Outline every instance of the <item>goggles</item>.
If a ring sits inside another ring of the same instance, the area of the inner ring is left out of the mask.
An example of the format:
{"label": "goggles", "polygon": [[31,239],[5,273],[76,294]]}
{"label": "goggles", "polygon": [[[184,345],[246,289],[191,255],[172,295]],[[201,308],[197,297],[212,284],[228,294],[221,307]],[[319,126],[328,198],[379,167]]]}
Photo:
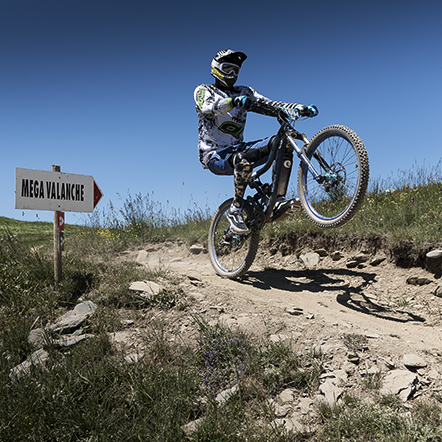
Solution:
{"label": "goggles", "polygon": [[221,71],[226,74],[232,74],[238,75],[240,70],[240,68],[238,65],[230,63],[221,63],[219,66]]}

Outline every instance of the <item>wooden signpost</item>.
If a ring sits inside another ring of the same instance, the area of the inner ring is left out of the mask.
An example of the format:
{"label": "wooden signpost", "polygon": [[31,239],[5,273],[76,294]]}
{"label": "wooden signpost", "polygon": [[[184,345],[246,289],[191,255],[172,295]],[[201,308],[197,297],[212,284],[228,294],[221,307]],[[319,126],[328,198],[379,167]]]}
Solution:
{"label": "wooden signpost", "polygon": [[15,209],[47,210],[54,211],[54,274],[56,285],[60,282],[62,274],[62,251],[64,247],[64,212],[92,212],[100,200],[103,194],[92,176],[62,173],[59,165],[52,165],[52,171],[46,171],[16,168],[15,183]]}

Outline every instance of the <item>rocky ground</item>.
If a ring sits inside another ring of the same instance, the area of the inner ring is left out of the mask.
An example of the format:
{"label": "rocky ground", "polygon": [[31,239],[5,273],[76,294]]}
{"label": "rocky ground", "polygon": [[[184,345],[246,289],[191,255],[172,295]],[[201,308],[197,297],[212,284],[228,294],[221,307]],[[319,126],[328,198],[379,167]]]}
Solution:
{"label": "rocky ground", "polygon": [[[231,280],[218,277],[211,267],[205,248],[195,246],[191,248],[180,242],[169,242],[125,252],[120,259],[133,260],[150,269],[161,267],[178,276],[189,306],[182,311],[157,312],[168,320],[171,336],[179,335],[185,339],[196,335],[192,315],[196,313],[210,323],[220,321],[230,327],[239,328],[256,338],[289,341],[300,351],[317,348],[327,355],[327,368],[319,394],[329,401],[337,400],[347,390],[363,396],[363,385],[369,375],[380,382],[380,392],[397,394],[405,401],[419,397],[442,396],[442,341],[440,261],[432,260],[427,266],[431,271],[419,266],[404,268],[396,265],[397,257],[390,251],[380,251],[361,242],[357,243],[358,249],[341,246],[340,250],[307,248],[294,251],[289,241],[276,244],[262,244],[255,263],[242,280]],[[146,325],[141,318],[118,337],[137,350],[137,335],[141,336]]]}
{"label": "rocky ground", "polygon": [[[180,241],[152,244],[122,253],[119,259],[133,261],[151,270],[157,269],[168,270],[182,290],[186,309],[149,310],[134,317],[129,314],[125,329],[112,334],[115,344],[125,347],[130,363],[143,356],[146,334],[152,322],[159,318],[166,320],[169,339],[193,340],[198,334],[194,320],[195,314],[212,325],[219,321],[232,328],[239,328],[255,339],[266,339],[290,342],[294,349],[304,352],[313,348],[322,350],[327,359],[319,390],[314,397],[299,397],[290,389],[284,391],[277,397],[269,399],[275,407],[276,415],[288,427],[298,428],[302,417],[311,412],[313,402],[318,399],[334,402],[346,393],[363,398],[367,396],[369,382],[378,393],[398,395],[406,404],[417,398],[442,398],[442,283],[440,279],[442,253],[439,249],[429,248],[431,259],[413,256],[403,248],[397,252],[380,247],[382,239],[369,243],[360,240],[346,243],[335,238],[333,244],[326,244],[322,240],[284,238],[272,243],[262,242],[255,262],[242,280],[231,280],[218,277],[212,269],[207,252],[203,247],[195,246],[190,247]],[[131,288],[143,296],[152,296],[170,283],[166,281],[135,281]]]}

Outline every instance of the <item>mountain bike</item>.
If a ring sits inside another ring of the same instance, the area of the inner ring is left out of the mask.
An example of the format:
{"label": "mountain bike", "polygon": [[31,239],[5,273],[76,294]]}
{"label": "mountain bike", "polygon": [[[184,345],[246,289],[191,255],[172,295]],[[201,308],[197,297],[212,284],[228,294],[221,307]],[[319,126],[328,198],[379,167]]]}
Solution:
{"label": "mountain bike", "polygon": [[[330,125],[317,132],[311,139],[294,128],[296,121],[305,120],[296,109],[277,108],[264,101],[255,101],[251,110],[264,111],[275,116],[280,125],[273,147],[265,164],[255,169],[247,185],[256,192],[245,199],[243,210],[244,221],[249,229],[247,234],[234,233],[226,216],[233,199],[229,199],[222,203],[216,211],[210,225],[208,241],[208,248],[211,264],[218,275],[225,278],[236,279],[244,275],[253,263],[258,249],[260,232],[265,224],[277,220],[273,211],[276,199],[276,193],[282,168],[286,149],[291,147],[300,159],[297,186],[301,208],[309,220],[318,226],[325,228],[340,227],[353,217],[363,202],[369,179],[369,165],[367,153],[362,141],[355,131],[343,125]],[[261,178],[273,164],[272,183],[262,183]]]}

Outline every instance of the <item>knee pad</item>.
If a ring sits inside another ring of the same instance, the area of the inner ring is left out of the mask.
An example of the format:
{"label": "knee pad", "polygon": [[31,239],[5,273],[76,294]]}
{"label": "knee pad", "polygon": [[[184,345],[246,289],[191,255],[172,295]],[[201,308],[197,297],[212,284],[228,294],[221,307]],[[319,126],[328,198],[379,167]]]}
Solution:
{"label": "knee pad", "polygon": [[[246,174],[250,173],[253,169],[253,165],[250,163],[245,159],[238,158],[234,158],[234,170],[235,174]],[[236,155],[240,155],[242,154],[238,154]]]}

